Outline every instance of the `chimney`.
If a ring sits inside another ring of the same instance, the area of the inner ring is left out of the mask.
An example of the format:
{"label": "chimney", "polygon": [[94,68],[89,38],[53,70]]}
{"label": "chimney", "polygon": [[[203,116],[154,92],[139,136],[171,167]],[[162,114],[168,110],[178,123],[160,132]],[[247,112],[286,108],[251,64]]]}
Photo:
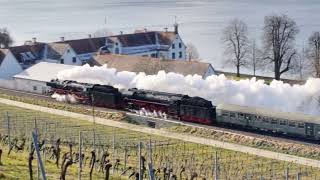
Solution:
{"label": "chimney", "polygon": [[62,35],[62,37],[60,37],[60,41],[63,42],[65,41],[65,39]]}
{"label": "chimney", "polygon": [[120,31],[120,35],[123,35],[123,31]]}
{"label": "chimney", "polygon": [[165,32],[168,32],[168,28],[166,28],[168,27],[164,28]]}
{"label": "chimney", "polygon": [[148,31],[147,28],[144,28],[144,31],[147,32]]}
{"label": "chimney", "polygon": [[33,43],[36,43],[37,41],[36,37],[33,37],[32,40]]}
{"label": "chimney", "polygon": [[88,38],[92,38],[92,35],[90,34],[88,34]]}
{"label": "chimney", "polygon": [[179,34],[178,29],[178,25],[179,27],[178,23],[175,23],[174,26],[174,30],[175,34]]}

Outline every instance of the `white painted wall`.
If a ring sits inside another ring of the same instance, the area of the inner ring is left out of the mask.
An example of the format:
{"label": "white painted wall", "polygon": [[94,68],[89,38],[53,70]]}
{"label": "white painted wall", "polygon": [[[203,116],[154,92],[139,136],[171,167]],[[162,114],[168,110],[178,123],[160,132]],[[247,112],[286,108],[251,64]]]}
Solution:
{"label": "white painted wall", "polygon": [[4,79],[8,79],[13,77],[15,75],[23,71],[23,70],[21,66],[11,52],[9,51],[6,55],[2,62],[0,66],[0,78]]}
{"label": "white painted wall", "polygon": [[46,82],[37,81],[25,79],[15,78],[16,84],[16,90],[19,90],[33,93],[42,94],[43,94],[49,90],[50,89],[46,86]]}
{"label": "white painted wall", "polygon": [[[71,48],[69,46],[69,49],[68,47],[62,56],[61,59],[64,59],[64,63],[62,64],[73,65],[82,65],[82,61],[81,60],[77,55],[75,51]],[[76,62],[73,62],[73,57],[77,58],[76,59]]]}
{"label": "white painted wall", "polygon": [[[172,53],[175,53],[175,60],[184,60],[188,59],[186,57],[186,46],[183,42],[179,34],[177,34],[175,40],[172,44],[176,44],[174,49],[172,47],[174,46],[170,45],[172,46],[170,47],[167,55],[168,57],[168,59],[172,59]],[[182,57],[180,59],[179,55],[179,51],[180,52],[182,53]],[[181,48],[179,48],[179,43],[181,43]]]}
{"label": "white painted wall", "polygon": [[203,76],[204,79],[208,77],[209,76],[217,74],[216,73],[211,65],[210,65],[207,70],[206,72]]}

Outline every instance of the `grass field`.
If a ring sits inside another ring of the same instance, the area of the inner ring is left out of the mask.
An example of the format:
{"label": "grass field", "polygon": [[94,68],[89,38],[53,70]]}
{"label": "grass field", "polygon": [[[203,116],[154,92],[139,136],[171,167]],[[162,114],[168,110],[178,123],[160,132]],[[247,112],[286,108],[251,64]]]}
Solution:
{"label": "grass field", "polygon": [[[211,180],[214,176],[215,156],[217,152],[217,165],[220,179],[236,179],[265,177],[267,179],[283,179],[286,169],[289,168],[291,177],[296,177],[299,172],[302,177],[311,178],[320,177],[318,169],[298,165],[259,157],[233,151],[224,150],[192,143],[180,142],[176,140],[168,139],[161,137],[151,137],[147,134],[140,133],[101,125],[95,125],[95,146],[98,156],[106,151],[110,154],[109,158],[112,163],[118,158],[120,162],[119,168],[113,171],[113,179],[127,179],[128,173],[120,177],[120,173],[127,168],[131,166],[132,171],[138,171],[138,150],[137,145],[142,142],[142,155],[148,160],[149,149],[147,148],[150,141],[152,142],[152,154],[154,167],[159,170],[156,176],[164,176],[163,169],[172,169],[172,173],[179,175],[183,168],[186,170],[182,174],[183,177],[194,175],[196,173],[199,177],[206,177]],[[47,146],[51,146],[56,138],[61,138],[63,144],[62,149],[62,153],[67,152],[66,144],[72,143],[76,152],[78,148],[78,135],[80,131],[84,133],[83,148],[86,157],[90,157],[90,152],[93,148],[93,124],[82,120],[74,119],[12,107],[0,104],[1,127],[0,131],[2,135],[7,134],[7,114],[10,118],[10,129],[11,139],[17,138],[19,143],[22,137],[27,138],[27,144],[30,144],[30,133],[33,128],[37,127],[40,133],[40,139],[46,139]],[[1,146],[4,152],[2,158],[3,165],[0,168],[0,178],[5,179],[17,179],[28,176],[28,171],[27,160],[29,148],[26,145],[24,152],[12,152],[9,157],[7,154],[8,146],[2,139]],[[46,159],[46,169],[49,179],[57,179],[61,169],[56,167],[53,160]],[[77,164],[73,164],[68,171],[68,179],[76,179],[77,175]],[[88,178],[89,168],[87,159],[83,174],[84,179]],[[95,179],[99,179],[103,178],[103,174],[95,169],[94,174]],[[33,165],[34,173],[36,176],[36,163],[34,160]]]}

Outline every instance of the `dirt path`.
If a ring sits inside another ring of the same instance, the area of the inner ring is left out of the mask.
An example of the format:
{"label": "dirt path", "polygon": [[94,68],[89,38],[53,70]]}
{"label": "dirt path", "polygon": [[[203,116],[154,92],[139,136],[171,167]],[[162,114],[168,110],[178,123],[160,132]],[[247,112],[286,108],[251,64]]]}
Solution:
{"label": "dirt path", "polygon": [[[320,168],[320,161],[286,154],[269,151],[250,147],[245,146],[231,143],[224,142],[198,137],[165,131],[166,130],[148,128],[148,127],[139,126],[127,123],[115,121],[110,120],[96,117],[95,119],[96,123],[119,128],[150,134],[155,135],[181,140],[183,141],[195,143],[212,146],[225,149],[246,153],[263,157],[284,161],[291,162],[303,165],[315,167]],[[92,122],[92,117],[90,116],[76,113],[60,110],[43,107],[10,100],[0,98],[0,103],[19,107],[42,112],[65,116],[67,117],[76,118]]]}

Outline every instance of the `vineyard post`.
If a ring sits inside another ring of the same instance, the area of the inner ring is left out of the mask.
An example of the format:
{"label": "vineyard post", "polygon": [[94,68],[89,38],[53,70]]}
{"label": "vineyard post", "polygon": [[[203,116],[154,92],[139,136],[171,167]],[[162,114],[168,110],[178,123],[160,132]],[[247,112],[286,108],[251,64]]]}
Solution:
{"label": "vineyard post", "polygon": [[8,145],[9,151],[11,147],[11,143],[10,130],[10,119],[9,112],[6,113],[7,117],[7,127],[8,141]]}
{"label": "vineyard post", "polygon": [[218,163],[217,156],[218,158],[217,153],[217,151],[215,151],[215,155],[214,166],[214,180],[218,180],[219,176],[218,178]]}
{"label": "vineyard post", "polygon": [[47,132],[47,121],[45,121],[45,123],[44,127],[45,125],[44,130],[44,140],[43,149],[44,163],[45,165],[46,159],[46,153],[45,152],[47,140],[46,136]]}
{"label": "vineyard post", "polygon": [[286,170],[285,174],[286,172],[286,180],[289,180],[289,167],[287,167]]}
{"label": "vineyard post", "polygon": [[93,127],[93,149],[96,153],[96,148],[95,135],[96,137],[95,130],[95,115],[94,102],[94,98],[93,94],[91,94],[92,112]]}
{"label": "vineyard post", "polygon": [[[35,148],[36,153],[38,162],[38,168],[39,166],[42,174],[42,179],[45,180],[46,180],[46,177],[45,168],[41,159],[41,158],[38,142],[38,132],[36,128],[32,133],[32,138],[33,144]],[[39,177],[38,178],[39,180]]]}
{"label": "vineyard post", "polygon": [[138,152],[139,150],[138,154],[139,152],[138,156],[139,160],[138,158],[138,163],[139,169],[138,167],[139,173],[139,180],[142,180],[143,179],[142,170],[142,163],[141,159],[142,151],[142,145],[141,140],[138,145]]}
{"label": "vineyard post", "polygon": [[153,167],[152,152],[152,147],[151,138],[149,141],[149,161],[150,161],[148,165],[149,169],[149,178],[150,180],[154,180],[155,179],[154,174]]}
{"label": "vineyard post", "polygon": [[79,161],[78,176],[78,180],[81,180],[82,166],[82,133],[80,130],[79,135]]}
{"label": "vineyard post", "polygon": [[124,169],[128,168],[127,167],[127,154],[128,152],[127,145],[125,145],[125,152],[124,157],[125,155],[124,165]]}
{"label": "vineyard post", "polygon": [[299,171],[297,174],[297,180],[301,180],[301,175]]}
{"label": "vineyard post", "polygon": [[[115,131],[113,126],[112,131],[112,162],[115,162],[116,157],[115,156]],[[114,172],[115,168],[112,168],[112,172],[114,175]]]}

